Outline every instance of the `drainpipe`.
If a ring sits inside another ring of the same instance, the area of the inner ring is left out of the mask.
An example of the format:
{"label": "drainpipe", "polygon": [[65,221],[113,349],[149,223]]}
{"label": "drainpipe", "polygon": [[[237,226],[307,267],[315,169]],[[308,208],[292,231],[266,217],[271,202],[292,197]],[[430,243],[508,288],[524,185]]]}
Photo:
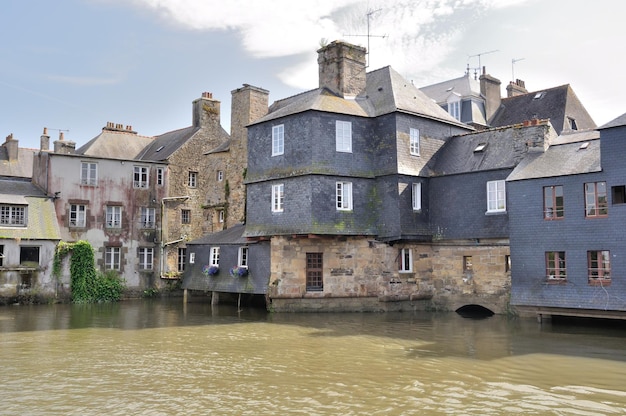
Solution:
{"label": "drainpipe", "polygon": [[163,238],[165,233],[167,222],[165,216],[165,202],[175,200],[186,200],[190,198],[190,196],[178,196],[174,197],[165,197],[161,199],[161,223],[160,242],[161,240],[160,249],[160,277],[163,278],[164,258],[165,246],[173,244],[186,240],[186,237],[182,237],[178,240],[173,241],[166,243],[163,242]]}

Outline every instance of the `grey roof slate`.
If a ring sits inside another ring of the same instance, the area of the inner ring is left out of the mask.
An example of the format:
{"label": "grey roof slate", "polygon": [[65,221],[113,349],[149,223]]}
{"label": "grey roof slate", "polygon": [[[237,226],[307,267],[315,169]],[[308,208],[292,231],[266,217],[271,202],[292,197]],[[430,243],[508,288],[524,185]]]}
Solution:
{"label": "grey roof slate", "polygon": [[394,70],[388,66],[368,73],[366,77],[366,88],[355,99],[346,99],[336,95],[324,88],[319,88],[277,101],[270,106],[268,114],[251,124],[260,123],[310,110],[315,110],[334,113],[366,117],[374,117],[398,111],[411,113],[469,129],[467,125],[461,123],[455,119],[433,101]]}
{"label": "grey roof slate", "polygon": [[626,125],[626,113],[618,117],[599,127],[599,129],[604,129],[623,126]]}
{"label": "grey roof slate", "polygon": [[6,147],[0,145],[0,176],[27,178],[32,178],[32,176],[34,155],[39,151],[35,149],[25,148],[18,148],[18,156],[16,160],[9,161]]}
{"label": "grey roof slate", "polygon": [[159,161],[165,161],[201,128],[192,126],[190,127],[184,128],[165,133],[156,137],[137,157],[138,160]]}
{"label": "grey roof slate", "polygon": [[237,245],[254,243],[252,241],[248,241],[243,235],[245,228],[245,224],[238,224],[225,230],[210,234],[204,236],[186,243],[188,245],[226,245],[230,244]]}
{"label": "grey roof slate", "polygon": [[130,131],[115,131],[104,129],[100,134],[76,150],[76,154],[104,158],[131,160],[136,158],[142,151],[147,146],[155,139],[152,137],[142,136]]}
{"label": "grey roof slate", "polygon": [[532,153],[522,160],[508,177],[507,180],[512,181],[569,175],[585,173],[597,172],[601,171],[600,148],[600,140],[594,139],[589,141],[587,148],[581,148],[582,143],[576,142],[550,146],[545,152],[539,153]]}
{"label": "grey roof slate", "polygon": [[421,91],[440,105],[446,103],[451,95],[455,94],[461,97],[474,97],[481,98],[482,96],[480,90],[480,82],[474,79],[467,74],[461,77],[420,88]]}

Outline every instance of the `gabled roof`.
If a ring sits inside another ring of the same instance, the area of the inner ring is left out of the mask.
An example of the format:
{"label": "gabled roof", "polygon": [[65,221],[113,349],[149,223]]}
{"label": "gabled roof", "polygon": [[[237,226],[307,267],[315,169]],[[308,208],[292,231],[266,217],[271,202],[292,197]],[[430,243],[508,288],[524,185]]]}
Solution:
{"label": "gabled roof", "polygon": [[161,161],[165,161],[201,128],[192,126],[165,133],[156,137],[137,157],[138,160]]}
{"label": "gabled roof", "polygon": [[241,245],[250,243],[243,235],[245,228],[245,224],[238,224],[225,230],[210,234],[204,236],[195,240],[190,241],[185,244],[189,245],[225,245],[232,244]]}
{"label": "gabled roof", "polygon": [[0,146],[0,176],[24,178],[32,178],[33,164],[34,155],[38,152],[38,150],[26,148],[18,148],[18,155],[16,160],[9,160],[7,150],[4,146]]}
{"label": "gabled roof", "polygon": [[593,129],[597,127],[576,96],[569,84],[561,86],[506,98],[502,98],[501,105],[490,123],[494,127],[498,127],[516,124],[530,119],[549,119],[558,135],[569,128],[565,123],[568,116],[574,118],[577,124],[577,129]]}
{"label": "gabled roof", "polygon": [[95,157],[130,160],[136,158],[142,151],[147,146],[155,139],[152,137],[142,136],[130,131],[119,131],[103,129],[100,134],[76,150],[76,154]]}
{"label": "gabled roof", "polygon": [[28,205],[28,218],[26,227],[4,227],[0,226],[0,238],[44,240],[60,240],[61,236],[59,227],[56,216],[54,205],[51,199],[46,197],[44,192],[29,181],[23,180],[10,180],[0,179],[0,203],[4,203],[22,205]]}
{"label": "gabled roof", "polygon": [[580,142],[572,142],[564,144],[550,146],[545,152],[530,154],[521,162],[508,177],[506,181],[512,181],[579,174],[586,173],[597,172],[601,171],[600,148],[600,140],[596,139]]}
{"label": "gabled roof", "polygon": [[440,105],[446,103],[451,95],[456,94],[462,98],[469,97],[473,97],[482,98],[480,88],[480,82],[472,77],[468,74],[465,74],[464,76],[450,80],[445,81],[435,84],[420,88],[421,91]]}
{"label": "gabled roof", "polygon": [[598,128],[599,129],[604,129],[623,126],[626,125],[626,113],[622,115]]}
{"label": "gabled roof", "polygon": [[366,88],[355,99],[347,99],[339,96],[324,88],[318,88],[276,102],[270,106],[268,114],[251,124],[255,124],[311,110],[365,117],[374,117],[398,111],[410,113],[467,128],[468,126],[458,121],[451,116],[428,97],[389,66],[368,73],[366,77]]}

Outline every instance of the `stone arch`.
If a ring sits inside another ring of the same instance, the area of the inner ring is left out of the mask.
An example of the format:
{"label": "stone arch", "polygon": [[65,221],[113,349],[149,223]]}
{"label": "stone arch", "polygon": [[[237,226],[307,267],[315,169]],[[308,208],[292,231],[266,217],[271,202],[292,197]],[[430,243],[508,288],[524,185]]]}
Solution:
{"label": "stone arch", "polygon": [[486,318],[494,315],[496,313],[489,308],[479,304],[467,304],[462,306],[455,309],[456,313],[464,317],[479,319],[480,318]]}

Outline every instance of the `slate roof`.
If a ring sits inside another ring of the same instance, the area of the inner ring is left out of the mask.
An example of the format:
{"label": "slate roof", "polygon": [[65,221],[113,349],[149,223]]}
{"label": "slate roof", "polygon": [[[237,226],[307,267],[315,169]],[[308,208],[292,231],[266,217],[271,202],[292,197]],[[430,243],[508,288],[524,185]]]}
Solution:
{"label": "slate roof", "polygon": [[150,143],[154,141],[153,137],[142,136],[130,131],[119,131],[103,129],[100,134],[76,150],[75,154],[102,158],[132,160],[136,158]]}
{"label": "slate roof", "polygon": [[578,99],[569,84],[502,99],[500,107],[491,121],[491,126],[500,127],[520,123],[526,120],[537,119],[549,119],[558,135],[566,128],[566,118],[569,114],[575,118],[579,129],[596,128],[595,124]]}
{"label": "slate roof", "polygon": [[255,241],[248,241],[243,235],[245,228],[245,224],[238,224],[225,230],[210,234],[204,236],[186,243],[188,245],[230,245],[228,244],[236,245],[249,244]]}
{"label": "slate roof", "polygon": [[29,181],[21,180],[8,180],[0,179],[0,203],[8,203],[13,204],[28,205],[28,218],[26,227],[6,227],[0,226],[0,238],[42,240],[61,240],[61,235],[56,216],[54,204],[51,199],[45,197],[45,193],[39,188]]}
{"label": "slate roof", "polygon": [[368,73],[366,77],[366,88],[354,99],[345,99],[324,88],[319,88],[277,101],[270,106],[268,114],[251,124],[255,124],[310,110],[315,110],[334,113],[367,117],[374,117],[398,111],[410,113],[467,128],[469,127],[455,119],[423,93],[390,67],[388,66]]}
{"label": "slate roof", "polygon": [[32,176],[34,155],[39,151],[35,149],[25,148],[18,148],[18,156],[16,160],[9,161],[6,147],[0,145],[0,176],[26,178],[31,178]]}
{"label": "slate roof", "polygon": [[626,125],[626,113],[622,115],[598,128],[599,129],[604,129],[623,126]]}
{"label": "slate roof", "polygon": [[534,153],[530,154],[523,160],[519,164],[508,177],[506,181],[512,181],[579,174],[586,173],[597,172],[601,171],[600,148],[600,140],[594,139],[582,143],[589,143],[586,148],[581,148],[581,142],[574,142],[550,146],[544,153]]}
{"label": "slate roof", "polygon": [[461,77],[420,88],[421,91],[440,105],[446,103],[451,95],[455,94],[461,97],[471,97],[482,98],[479,81],[473,78],[468,74]]}
{"label": "slate roof", "polygon": [[165,161],[200,129],[199,127],[194,127],[192,126],[165,133],[156,137],[137,157],[138,160],[159,161]]}

